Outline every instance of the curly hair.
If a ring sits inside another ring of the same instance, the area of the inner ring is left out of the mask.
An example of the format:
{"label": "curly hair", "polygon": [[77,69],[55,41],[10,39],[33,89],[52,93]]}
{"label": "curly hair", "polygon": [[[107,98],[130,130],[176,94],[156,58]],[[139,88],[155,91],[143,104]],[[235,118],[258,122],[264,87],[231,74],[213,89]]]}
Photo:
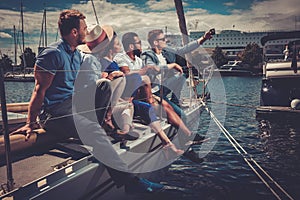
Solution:
{"label": "curly hair", "polygon": [[58,24],[61,36],[65,36],[69,34],[73,28],[79,29],[80,27],[80,20],[82,20],[86,18],[80,11],[76,10],[65,10],[61,12],[59,17]]}

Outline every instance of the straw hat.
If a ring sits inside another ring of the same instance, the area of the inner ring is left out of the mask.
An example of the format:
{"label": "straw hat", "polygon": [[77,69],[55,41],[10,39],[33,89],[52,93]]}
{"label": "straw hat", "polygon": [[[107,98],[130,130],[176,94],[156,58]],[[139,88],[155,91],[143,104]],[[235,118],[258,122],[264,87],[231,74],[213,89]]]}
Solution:
{"label": "straw hat", "polygon": [[93,26],[86,36],[86,44],[78,46],[79,47],[77,48],[86,53],[97,53],[104,50],[108,45],[112,39],[114,34],[113,28],[111,26],[107,25],[99,26],[101,25],[96,25],[94,26]]}

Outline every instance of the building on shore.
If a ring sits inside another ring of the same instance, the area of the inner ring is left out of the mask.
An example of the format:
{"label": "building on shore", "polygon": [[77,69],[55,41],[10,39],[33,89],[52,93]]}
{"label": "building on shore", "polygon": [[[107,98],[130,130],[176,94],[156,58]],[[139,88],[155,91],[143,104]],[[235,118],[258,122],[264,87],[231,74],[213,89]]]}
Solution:
{"label": "building on shore", "polygon": [[[272,31],[250,32],[244,32],[236,30],[223,30],[216,33],[212,39],[204,43],[203,46],[210,54],[215,47],[221,47],[230,60],[235,60],[240,52],[244,50],[247,45],[251,43],[257,43],[262,49],[261,38],[267,35],[274,34],[284,34],[285,31]],[[270,58],[283,58],[284,56],[283,52],[286,44],[293,40],[293,38],[289,39],[282,39],[266,42],[266,56]],[[171,46],[181,44],[181,35],[167,35],[167,37]],[[202,36],[206,31],[190,30],[189,33],[190,40],[195,40]],[[300,30],[296,31],[286,31],[287,32],[295,32],[295,33],[299,32],[299,40],[300,38]]]}

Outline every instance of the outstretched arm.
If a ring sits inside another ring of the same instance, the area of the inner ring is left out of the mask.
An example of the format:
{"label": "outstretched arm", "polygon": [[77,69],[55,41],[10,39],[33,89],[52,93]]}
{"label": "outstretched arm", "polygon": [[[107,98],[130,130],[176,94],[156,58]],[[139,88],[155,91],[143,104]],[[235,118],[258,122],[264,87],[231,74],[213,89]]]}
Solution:
{"label": "outstretched arm", "polygon": [[193,41],[182,47],[176,48],[166,48],[166,50],[175,54],[179,55],[183,55],[188,53],[196,49],[201,45],[207,40],[211,39],[214,32],[212,30],[208,30],[210,31],[205,32],[205,34],[201,37],[194,41]]}

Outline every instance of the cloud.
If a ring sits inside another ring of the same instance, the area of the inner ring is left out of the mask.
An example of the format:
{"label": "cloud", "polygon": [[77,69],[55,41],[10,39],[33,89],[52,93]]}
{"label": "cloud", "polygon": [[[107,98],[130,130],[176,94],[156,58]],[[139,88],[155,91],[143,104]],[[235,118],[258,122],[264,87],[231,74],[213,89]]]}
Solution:
{"label": "cloud", "polygon": [[[244,11],[240,10],[236,10],[232,11],[232,17],[236,16],[237,21],[241,26],[242,29],[251,30],[295,30],[295,21],[294,23],[295,16],[300,16],[299,4],[299,0],[287,0],[283,1],[279,0],[268,0],[270,1],[257,2],[253,4],[249,10]],[[298,28],[299,30],[299,25]]]}
{"label": "cloud", "polygon": [[231,7],[234,6],[234,3],[232,2],[226,2],[222,4],[225,6]]}
{"label": "cloud", "polygon": [[[151,10],[163,11],[170,10],[174,10],[174,1],[170,0],[163,0],[159,1],[155,0],[148,0],[146,3],[146,4],[149,8]],[[188,4],[184,2],[183,1],[183,6]]]}
{"label": "cloud", "polygon": [[13,37],[9,34],[4,32],[0,32],[0,38],[11,38]]}
{"label": "cloud", "polygon": [[[299,0],[287,0],[283,1],[279,0],[269,0],[267,1],[260,1],[262,2],[254,1],[253,5],[247,10],[242,10],[236,9],[231,11],[230,15],[215,14],[211,14],[202,11],[199,15],[195,15],[196,11],[195,9],[192,13],[187,12],[186,15],[187,22],[191,23],[191,27],[192,26],[196,27],[194,22],[198,20],[197,29],[206,29],[209,27],[215,27],[217,30],[232,29],[232,26],[235,25],[235,29],[248,32],[249,31],[260,31],[283,30],[295,30],[295,16],[300,16],[299,4]],[[298,21],[297,25],[297,29],[299,30],[300,24]]]}
{"label": "cloud", "polygon": [[[198,23],[196,28],[200,30],[206,30],[214,26],[216,30],[231,29],[234,24],[235,29],[245,31],[284,30],[282,29],[294,30],[294,20],[295,16],[300,16],[299,4],[298,0],[270,0],[266,1],[255,1],[248,10],[231,10],[230,15],[214,14],[210,14],[210,11],[199,8],[191,8],[186,10],[185,15],[186,20],[189,29],[195,28],[195,23]],[[146,40],[147,32],[151,29],[157,28],[164,29],[167,25],[168,32],[179,33],[179,28],[177,15],[175,11],[174,1],[168,0],[156,1],[158,0],[148,0],[143,10],[131,3],[124,3],[120,4],[103,1],[94,1],[100,24],[109,24],[113,26],[117,33],[121,34],[128,31],[134,31],[138,32],[142,40]],[[24,26],[27,44],[30,45],[36,49],[39,41],[39,36],[43,14],[41,10],[40,12],[24,12]],[[0,31],[12,29],[14,23],[18,29],[19,25],[20,12],[11,11],[0,9],[0,21],[1,19]],[[53,42],[57,33],[57,22],[59,11],[47,11],[48,43]],[[87,3],[73,4],[71,8],[78,9],[86,15],[88,24],[95,24],[96,22],[92,6],[91,1],[87,1]],[[298,30],[300,26],[298,22]],[[172,10],[167,9],[172,7]]]}

